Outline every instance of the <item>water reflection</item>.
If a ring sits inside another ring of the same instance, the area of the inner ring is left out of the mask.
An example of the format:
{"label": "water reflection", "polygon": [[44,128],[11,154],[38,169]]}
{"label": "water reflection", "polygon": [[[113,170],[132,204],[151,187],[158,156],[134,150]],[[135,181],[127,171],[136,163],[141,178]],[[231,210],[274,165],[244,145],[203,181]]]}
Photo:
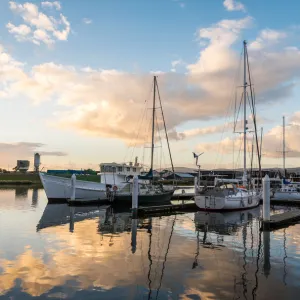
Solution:
{"label": "water reflection", "polygon": [[27,199],[28,197],[28,190],[29,190],[28,186],[17,186],[15,189],[15,199]]}
{"label": "water reflection", "polygon": [[[137,219],[132,218],[129,209],[117,209],[109,206],[71,207],[65,204],[46,204],[42,193],[39,194],[38,206],[46,205],[43,211],[36,211],[36,219],[30,223],[31,218],[25,219],[26,213],[20,214],[18,227],[10,229],[15,239],[25,238],[28,243],[24,246],[15,245],[16,251],[15,255],[8,254],[8,244],[5,240],[0,253],[0,298],[29,299],[30,296],[45,299],[56,297],[68,299],[109,299],[113,298],[134,299],[278,299],[297,299],[299,291],[300,268],[299,225],[274,232],[261,232],[259,222],[260,208],[242,212],[228,213],[209,213],[198,212],[185,214]],[[33,225],[23,231],[22,224]],[[30,204],[33,197],[29,192]]]}

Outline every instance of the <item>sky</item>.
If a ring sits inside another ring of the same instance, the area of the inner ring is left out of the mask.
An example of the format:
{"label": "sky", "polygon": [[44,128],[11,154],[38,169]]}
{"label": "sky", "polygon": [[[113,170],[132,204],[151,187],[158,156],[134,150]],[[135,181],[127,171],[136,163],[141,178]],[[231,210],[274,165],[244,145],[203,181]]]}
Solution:
{"label": "sky", "polygon": [[[299,1],[291,0],[288,5],[280,1],[262,0],[156,0],[150,1],[128,0],[113,0],[89,1],[77,0],[47,1],[11,1],[1,0],[0,5],[0,104],[1,114],[0,167],[10,169],[16,165],[17,159],[30,159],[32,168],[34,152],[41,153],[42,169],[87,168],[98,169],[101,162],[130,162],[138,155],[139,161],[149,166],[149,139],[153,76],[157,78],[174,164],[178,166],[194,167],[192,152],[204,152],[200,160],[202,168],[223,168],[240,167],[242,162],[241,134],[233,134],[234,106],[235,97],[240,98],[243,81],[241,58],[243,40],[247,41],[251,74],[255,91],[258,128],[263,128],[262,162],[264,167],[282,167],[282,116],[286,117],[286,133],[287,167],[300,166],[300,106],[299,102],[300,48]],[[162,126],[162,120],[158,102],[156,124],[160,131],[156,135],[155,167],[170,167],[168,152]],[[253,134],[248,133],[247,160],[250,160]],[[253,129],[250,111],[248,107],[249,132]]]}

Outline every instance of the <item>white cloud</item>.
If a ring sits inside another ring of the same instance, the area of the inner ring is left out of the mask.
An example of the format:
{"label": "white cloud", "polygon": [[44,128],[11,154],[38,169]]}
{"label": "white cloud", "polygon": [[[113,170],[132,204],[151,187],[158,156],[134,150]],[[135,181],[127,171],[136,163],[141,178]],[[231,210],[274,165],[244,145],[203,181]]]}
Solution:
{"label": "white cloud", "polygon": [[[7,98],[21,96],[39,104],[43,101],[54,101],[58,110],[52,122],[67,128],[71,128],[76,131],[99,136],[121,139],[127,142],[134,139],[140,111],[143,107],[145,98],[149,96],[147,92],[152,84],[151,74],[128,73],[115,70],[103,70],[89,67],[79,68],[51,63],[46,63],[34,66],[26,72],[22,64],[14,60],[4,49],[0,47],[0,60],[1,78],[0,95]],[[168,128],[171,133],[179,138],[205,134],[205,132],[217,132],[220,128],[193,129],[185,132],[178,132],[178,126],[190,120],[205,120],[223,117],[234,95],[235,87],[241,84],[234,81],[240,57],[240,51],[235,50],[238,41],[242,49],[241,35],[244,29],[249,28],[252,24],[252,18],[247,17],[239,20],[223,20],[207,28],[202,28],[198,30],[199,42],[206,40],[206,46],[200,50],[198,59],[192,64],[188,65],[186,74],[174,72],[159,72],[158,80]],[[294,87],[293,82],[297,82],[300,75],[300,49],[286,45],[276,50],[267,51],[262,55],[258,55],[256,51],[249,51],[253,79],[255,84],[257,104],[281,101],[289,98]],[[34,28],[35,42],[51,43],[48,38],[54,39],[51,31]],[[178,60],[173,62],[174,69],[179,65]],[[271,35],[271,39],[275,39],[275,35]]]}
{"label": "white cloud", "polygon": [[88,25],[92,23],[92,20],[87,18],[83,18],[82,22],[83,20],[83,24],[84,23]]}
{"label": "white cloud", "polygon": [[226,10],[231,11],[246,11],[245,7],[242,3],[235,0],[224,0],[223,4],[226,9]]}
{"label": "white cloud", "polygon": [[179,66],[184,64],[184,62],[180,59],[176,60],[175,60],[171,62],[171,67],[172,65],[171,72],[176,72],[176,68]]}
{"label": "white cloud", "polygon": [[6,26],[9,32],[15,36],[15,37],[18,41],[22,41],[26,40],[31,32],[31,28],[28,26],[24,24],[17,26],[16,26],[9,22]]}
{"label": "white cloud", "polygon": [[42,2],[41,5],[42,7],[55,8],[57,9],[55,10],[61,10],[61,5],[59,1],[50,2],[48,1],[44,1],[46,2]]}
{"label": "white cloud", "polygon": [[271,46],[277,43],[281,40],[287,37],[287,33],[283,31],[278,31],[270,29],[265,29],[263,30],[262,30],[256,40],[252,42],[249,46],[250,49],[253,50],[260,50],[269,46]]}
{"label": "white cloud", "polygon": [[[38,6],[32,3],[19,4],[11,0],[9,3],[11,10],[22,18],[25,23],[17,26],[9,22],[6,26],[11,34],[13,34],[18,41],[30,41],[35,44],[39,45],[43,43],[49,46],[49,45],[54,44],[56,40],[66,41],[68,38],[71,29],[70,24],[67,19],[64,15],[60,13],[59,16],[49,15],[39,11]],[[59,1],[51,2],[41,2],[41,7],[55,7],[58,11],[61,7]],[[20,32],[21,30],[23,34],[27,33],[25,39]]]}

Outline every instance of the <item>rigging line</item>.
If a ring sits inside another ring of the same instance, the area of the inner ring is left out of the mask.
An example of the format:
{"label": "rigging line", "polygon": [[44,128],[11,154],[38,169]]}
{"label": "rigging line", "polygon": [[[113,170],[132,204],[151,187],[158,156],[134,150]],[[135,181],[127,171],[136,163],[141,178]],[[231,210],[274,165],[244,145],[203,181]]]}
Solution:
{"label": "rigging line", "polygon": [[236,162],[236,166],[235,169],[237,169],[238,168],[241,151],[242,145],[243,142],[241,138],[240,139],[240,146],[237,158]]}
{"label": "rigging line", "polygon": [[156,122],[157,130],[158,140],[160,143],[161,148],[160,150],[161,154],[160,157],[160,161],[159,166],[160,164],[160,168],[161,170],[162,155],[162,146],[163,146],[162,142],[161,133],[160,135],[161,130],[159,126],[159,124],[157,114],[156,115]]}
{"label": "rigging line", "polygon": [[[240,70],[242,59],[243,50],[242,52],[241,50],[239,63],[235,72],[235,76],[233,85],[231,89],[231,96],[233,93],[233,89],[235,89],[235,84],[240,74]],[[222,142],[225,131],[225,127],[229,124],[225,122],[224,127],[223,125],[222,131],[221,138],[218,144],[217,151],[217,156],[216,161],[214,167],[215,169],[219,162],[220,158],[219,154],[219,150]],[[232,103],[232,101],[230,101],[227,107],[227,109],[224,115],[225,120],[229,117],[229,113],[231,109]]]}
{"label": "rigging line", "polygon": [[253,153],[254,149],[253,150],[254,146],[254,134],[252,138],[251,153],[251,158],[250,162],[251,160],[250,175],[250,179],[252,178],[253,164],[253,155],[254,157]]}
{"label": "rigging line", "polygon": [[[133,156],[133,152],[137,144],[138,138],[139,138],[140,130],[144,117],[147,111],[147,103],[150,96],[149,95],[151,95],[152,89],[153,88],[151,84],[151,86],[148,94],[148,98],[147,96],[145,102],[144,100],[144,105],[141,109],[141,112],[139,120],[135,139],[133,144],[133,148],[131,156],[131,159]],[[127,149],[127,150],[124,161],[126,161],[127,153],[129,149]]]}
{"label": "rigging line", "polygon": [[165,265],[167,260],[167,256],[169,251],[172,235],[173,235],[174,227],[176,221],[177,215],[175,215],[172,225],[171,233],[170,234],[168,243],[167,248],[165,255],[162,269],[162,273],[161,274],[159,287],[158,287],[156,295],[156,300],[158,297],[158,295],[161,287],[162,281],[164,275]]}
{"label": "rigging line", "polygon": [[258,157],[259,173],[259,178],[262,179],[261,165],[261,161],[260,160],[261,156],[259,150],[258,138],[257,133],[256,113],[256,101],[253,87],[252,86],[252,82],[250,68],[248,52],[247,46],[245,49],[246,51],[246,58],[248,70],[248,75],[250,87],[251,96],[253,109],[253,120],[255,132],[256,142],[257,153]]}
{"label": "rigging line", "polygon": [[163,111],[161,98],[160,95],[159,88],[156,80],[156,85],[158,94],[158,98],[159,98],[160,105],[163,121],[165,132],[167,142],[169,153],[172,169],[174,176],[174,181],[175,179],[175,175],[173,162],[170,146],[168,137],[166,124]]}
{"label": "rigging line", "polygon": [[237,113],[236,112],[236,116],[234,116],[234,132],[236,132],[236,128],[238,120],[238,116],[240,112],[241,106],[243,101],[243,97],[244,91],[241,95],[241,97]]}

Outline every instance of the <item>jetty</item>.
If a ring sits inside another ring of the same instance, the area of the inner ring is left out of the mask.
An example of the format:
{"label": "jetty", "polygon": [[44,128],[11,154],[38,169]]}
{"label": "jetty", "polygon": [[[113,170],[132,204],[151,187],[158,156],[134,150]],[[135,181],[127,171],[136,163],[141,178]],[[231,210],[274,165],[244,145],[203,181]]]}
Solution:
{"label": "jetty", "polygon": [[197,206],[194,202],[184,203],[185,202],[178,204],[162,205],[156,206],[141,206],[137,208],[137,215],[140,216],[146,216],[160,214],[170,214],[190,211],[191,212],[197,211]]}
{"label": "jetty", "polygon": [[283,228],[293,224],[300,220],[300,211],[298,210],[295,210],[291,211],[279,214],[272,215],[269,222],[265,222],[264,221],[262,230],[273,230]]}

